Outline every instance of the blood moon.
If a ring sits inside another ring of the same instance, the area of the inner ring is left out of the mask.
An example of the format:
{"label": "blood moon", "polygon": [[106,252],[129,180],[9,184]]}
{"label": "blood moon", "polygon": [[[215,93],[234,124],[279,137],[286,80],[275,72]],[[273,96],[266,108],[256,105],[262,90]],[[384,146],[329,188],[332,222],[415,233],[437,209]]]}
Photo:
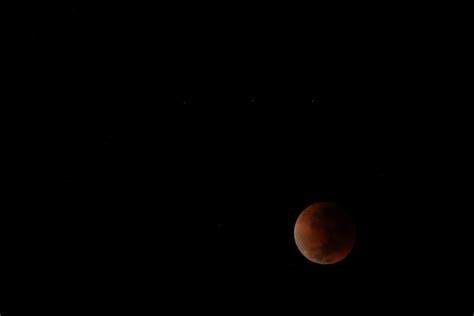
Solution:
{"label": "blood moon", "polygon": [[294,230],[294,237],[298,250],[309,260],[315,263],[322,264],[330,264],[338,262],[344,259],[351,251],[354,245],[356,237],[356,231],[354,223],[348,213],[336,203],[328,202],[320,202],[311,205],[302,211],[296,222]]}

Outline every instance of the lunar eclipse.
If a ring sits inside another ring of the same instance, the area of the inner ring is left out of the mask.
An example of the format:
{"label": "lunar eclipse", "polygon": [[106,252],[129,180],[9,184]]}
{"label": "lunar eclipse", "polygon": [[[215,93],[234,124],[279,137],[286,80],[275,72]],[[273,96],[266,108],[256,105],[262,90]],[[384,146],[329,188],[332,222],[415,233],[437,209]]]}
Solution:
{"label": "lunar eclipse", "polygon": [[322,264],[332,264],[343,260],[351,251],[354,245],[356,237],[356,231],[355,226],[349,214],[342,207],[335,203],[329,202],[319,202],[311,205],[302,211],[297,219],[294,230],[294,237],[298,250],[309,260],[315,263]]}

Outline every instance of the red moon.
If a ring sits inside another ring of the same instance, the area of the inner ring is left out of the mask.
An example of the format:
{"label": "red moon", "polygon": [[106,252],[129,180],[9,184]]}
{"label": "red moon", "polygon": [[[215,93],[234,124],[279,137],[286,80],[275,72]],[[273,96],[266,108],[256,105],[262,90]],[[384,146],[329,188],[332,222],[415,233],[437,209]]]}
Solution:
{"label": "red moon", "polygon": [[309,260],[315,263],[322,264],[330,264],[338,262],[344,259],[351,251],[354,245],[356,237],[356,233],[355,226],[347,212],[341,207],[335,203],[325,202],[321,202],[310,205],[299,216],[295,224],[294,235],[295,240],[298,250]]}

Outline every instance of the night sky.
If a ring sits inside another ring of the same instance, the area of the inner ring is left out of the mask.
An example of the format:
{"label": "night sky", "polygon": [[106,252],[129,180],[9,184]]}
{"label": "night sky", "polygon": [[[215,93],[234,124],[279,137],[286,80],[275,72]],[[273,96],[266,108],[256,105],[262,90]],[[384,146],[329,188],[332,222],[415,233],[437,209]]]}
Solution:
{"label": "night sky", "polygon": [[[27,140],[21,162],[33,170],[25,178],[27,196],[10,189],[19,202],[2,214],[6,269],[2,316],[26,310],[89,314],[163,312],[170,307],[174,312],[211,313],[274,313],[288,307],[291,314],[340,315],[358,312],[369,314],[425,312],[440,306],[472,312],[472,304],[459,284],[471,284],[469,230],[461,227],[472,207],[465,205],[469,190],[458,178],[470,172],[460,166],[468,161],[466,136],[465,124],[448,110],[435,110],[433,104],[444,105],[452,99],[449,89],[434,78],[431,57],[418,49],[418,36],[401,30],[390,16],[356,18],[349,10],[326,13],[303,8],[249,5],[212,7],[205,4],[145,7],[118,5],[109,8],[68,3],[60,7],[36,5],[32,12],[32,108],[27,114],[30,129],[22,134]],[[338,264],[324,266],[311,263],[298,252],[293,237],[294,222],[304,207],[319,201],[336,201],[350,212],[357,226],[357,241],[351,254]]]}

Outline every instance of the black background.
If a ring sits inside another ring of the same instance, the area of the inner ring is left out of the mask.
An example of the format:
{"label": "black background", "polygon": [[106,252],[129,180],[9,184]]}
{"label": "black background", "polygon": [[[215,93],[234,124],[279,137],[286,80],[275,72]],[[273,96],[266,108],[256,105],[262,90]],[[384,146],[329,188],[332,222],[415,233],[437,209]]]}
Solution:
{"label": "black background", "polygon": [[[273,6],[240,5],[112,6],[90,6],[70,3],[62,6],[35,6],[31,13],[31,104],[19,110],[25,128],[14,134],[13,146],[12,173],[22,174],[5,193],[14,200],[2,213],[4,257],[2,305],[6,315],[23,311],[98,314],[172,310],[200,312],[275,312],[287,307],[293,312],[336,314],[359,312],[379,314],[389,310],[404,312],[445,307],[468,310],[469,258],[471,247],[468,242],[469,187],[468,118],[458,107],[463,101],[455,91],[461,86],[448,72],[453,63],[441,63],[436,45],[443,28],[427,30],[416,18],[406,16],[410,26],[384,7],[376,17],[359,7],[330,10]],[[354,251],[343,262],[329,266],[313,265],[299,254],[293,241],[293,224],[304,207],[318,201],[336,201],[351,211],[359,231]]]}

